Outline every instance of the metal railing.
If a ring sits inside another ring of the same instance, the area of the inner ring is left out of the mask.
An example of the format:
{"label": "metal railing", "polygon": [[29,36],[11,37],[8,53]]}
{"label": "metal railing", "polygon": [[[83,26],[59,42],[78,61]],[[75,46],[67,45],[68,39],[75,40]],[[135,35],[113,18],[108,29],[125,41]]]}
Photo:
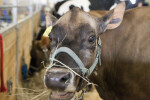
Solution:
{"label": "metal railing", "polygon": [[25,8],[33,5],[0,5],[0,8]]}
{"label": "metal railing", "polygon": [[[32,18],[32,35],[33,33],[33,27],[34,29],[33,23],[34,25],[33,19],[33,15],[40,11],[41,9],[40,5],[36,5],[36,12],[33,13],[33,0],[28,0],[30,1],[29,5],[18,5],[17,0],[13,0],[13,5],[0,5],[0,9],[4,9],[11,8],[12,10],[12,15],[13,19],[12,20],[12,25],[11,23],[8,27],[4,27],[4,29],[0,30],[0,35],[1,33],[3,37],[4,37],[9,34],[10,34],[12,33],[7,33],[6,31],[12,28],[15,28],[16,30],[16,55],[17,53],[16,58],[16,65],[17,63],[16,68],[16,85],[18,85],[19,77],[19,52],[18,54],[19,50],[19,31],[18,27],[19,29],[19,24],[29,19],[30,18]],[[25,7],[29,7],[29,12],[30,12],[28,16],[24,17],[22,20],[18,21],[18,8],[27,8]],[[38,2],[41,0],[37,0]]]}

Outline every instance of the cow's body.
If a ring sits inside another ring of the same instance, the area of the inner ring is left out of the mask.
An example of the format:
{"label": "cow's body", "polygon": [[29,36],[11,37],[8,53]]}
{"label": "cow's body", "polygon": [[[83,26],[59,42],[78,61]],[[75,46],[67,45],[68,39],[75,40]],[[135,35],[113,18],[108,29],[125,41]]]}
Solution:
{"label": "cow's body", "polygon": [[141,8],[137,8],[132,10],[126,11],[123,20],[122,24],[117,28],[113,30],[109,30],[104,33],[100,36],[102,41],[102,53],[101,57],[102,61],[102,65],[101,66],[97,66],[97,71],[98,75],[94,74],[91,76],[91,80],[96,84],[98,84],[98,85],[97,89],[101,97],[105,100],[148,100],[150,97],[150,7],[145,7]]}
{"label": "cow's body", "polygon": [[[81,60],[84,65],[87,69],[92,65],[96,57],[97,45],[98,37],[100,36],[102,43],[102,48],[101,56],[102,64],[101,66],[97,66],[97,70],[89,77],[93,83],[99,85],[96,87],[101,97],[105,100],[148,100],[150,97],[149,95],[150,93],[150,44],[150,17],[149,10],[150,12],[150,7],[144,8],[139,8],[131,10],[126,12],[123,18],[125,7],[124,3],[121,3],[113,10],[106,14],[104,11],[103,13],[97,12],[95,15],[102,18],[94,17],[76,7],[71,10],[62,16],[59,20],[47,14],[46,19],[46,27],[53,26],[53,27],[49,35],[50,41],[50,45],[52,54],[55,54],[55,51],[60,50],[61,47],[66,47],[74,52]],[[72,71],[67,68],[62,67],[62,64],[53,62],[53,65],[47,68],[44,79],[45,84],[48,88],[52,90],[50,97],[51,100],[74,100],[75,96],[75,92],[83,89],[88,83],[79,77]],[[68,66],[79,74],[82,75],[78,65],[67,53],[59,53],[55,58],[56,59]],[[109,31],[103,32],[107,29],[114,29]],[[101,14],[106,16],[102,17]],[[122,18],[124,19],[122,23]],[[53,58],[49,58],[52,60]],[[54,64],[58,64],[57,66]]]}

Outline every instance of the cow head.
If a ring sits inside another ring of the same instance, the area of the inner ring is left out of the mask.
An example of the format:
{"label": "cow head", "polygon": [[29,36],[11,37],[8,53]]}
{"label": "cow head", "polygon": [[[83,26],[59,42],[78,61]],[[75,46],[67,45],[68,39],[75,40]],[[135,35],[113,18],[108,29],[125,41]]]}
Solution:
{"label": "cow head", "polygon": [[41,70],[44,66],[45,64],[45,66],[49,64],[49,59],[50,49],[49,42],[50,44],[49,39],[50,38],[44,37],[42,37],[41,40],[34,40],[32,43],[32,48],[30,53],[31,57],[30,65],[28,73],[31,77],[35,72],[37,72],[41,71]]}
{"label": "cow head", "polygon": [[[66,47],[70,49],[79,57],[86,68],[89,69],[92,65],[96,58],[97,48],[97,42],[100,35],[101,34],[107,29],[113,29],[119,26],[122,20],[124,14],[125,6],[125,5],[126,4],[122,3],[117,6],[117,7],[101,18],[94,17],[83,11],[78,8],[75,7],[71,10],[65,14],[59,19],[58,20],[52,16],[48,15],[47,13],[46,19],[47,27],[49,26],[53,26],[49,36],[50,40],[51,53],[54,54],[57,50],[58,49],[62,47]],[[66,53],[62,52],[61,52],[54,58],[61,62],[52,61],[56,64],[46,69],[48,70],[46,71],[44,79],[45,83],[45,84],[48,88],[52,90],[50,97],[51,100],[70,100],[74,98],[75,94],[75,92],[77,92],[83,88],[86,84],[86,83],[82,78],[77,76],[78,75],[73,72],[74,71],[80,75],[83,76],[81,71],[80,70],[78,65],[73,58]],[[60,62],[68,66],[69,66],[69,68],[63,67],[59,67],[63,65],[60,63]],[[73,71],[69,70],[72,69]]]}

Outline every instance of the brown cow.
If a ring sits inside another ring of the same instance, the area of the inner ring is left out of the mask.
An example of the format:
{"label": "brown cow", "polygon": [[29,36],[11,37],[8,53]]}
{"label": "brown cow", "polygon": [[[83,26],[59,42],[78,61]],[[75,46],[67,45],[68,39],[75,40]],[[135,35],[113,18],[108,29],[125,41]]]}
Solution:
{"label": "brown cow", "polygon": [[[102,97],[107,100],[138,100],[148,100],[150,97],[150,76],[150,47],[149,42],[150,44],[150,27],[149,29],[150,23],[150,7],[143,7],[141,8],[136,8],[125,12],[122,24],[117,28],[113,30],[109,30],[105,32],[100,36],[102,41],[102,53],[101,57],[102,61],[102,66],[100,66],[97,70],[98,75],[97,73],[97,78],[95,74],[91,75],[91,81],[100,86],[96,88],[101,96]],[[102,12],[96,12],[98,13],[96,14],[100,13]]]}
{"label": "brown cow", "polygon": [[[101,55],[102,64],[100,67],[98,64],[94,72],[90,76],[90,80],[94,83],[98,85],[96,88],[100,95],[104,100],[148,100],[150,97],[150,50],[150,27],[149,29],[150,21],[150,17],[149,10],[150,12],[150,7],[138,8],[131,10],[125,12],[124,18],[122,23],[121,23],[124,12],[124,3],[121,3],[113,10],[104,16],[100,18],[94,17],[83,11],[78,8],[74,8],[70,11],[65,14],[58,20],[51,16],[46,16],[47,22],[47,26],[52,25],[54,26],[50,34],[50,45],[52,50],[52,54],[58,50],[55,49],[57,46],[59,51],[61,47],[67,47],[71,49],[82,61],[86,68],[90,68],[90,67],[96,59],[98,46],[97,43],[99,35],[101,35],[100,37],[102,42]],[[55,65],[47,69],[45,76],[45,84],[48,88],[52,90],[50,97],[51,100],[67,100],[74,99],[75,92],[83,89],[86,83],[83,79],[79,77],[73,72],[70,69],[61,67]],[[83,71],[79,69],[79,63],[74,60],[65,52],[70,52],[68,51],[60,53],[55,58],[68,66],[76,72],[81,75]],[[103,32],[107,29],[114,29],[109,31]],[[58,63],[59,66],[63,64]]]}
{"label": "brown cow", "polygon": [[33,76],[35,72],[37,72],[41,71],[41,69],[45,68],[43,67],[49,65],[49,61],[50,63],[49,58],[50,52],[50,48],[49,44],[50,46],[49,38],[47,37],[42,37],[41,40],[34,40],[32,43],[32,48],[30,53],[31,57],[30,66],[28,72],[28,74],[31,76]]}

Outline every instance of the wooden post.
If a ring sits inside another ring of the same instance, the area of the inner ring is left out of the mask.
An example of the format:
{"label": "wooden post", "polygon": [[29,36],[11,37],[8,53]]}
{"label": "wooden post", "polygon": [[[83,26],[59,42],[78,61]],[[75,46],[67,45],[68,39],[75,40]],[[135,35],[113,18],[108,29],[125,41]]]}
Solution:
{"label": "wooden post", "polygon": [[3,2],[4,1],[0,0],[0,5],[4,4],[3,3]]}

